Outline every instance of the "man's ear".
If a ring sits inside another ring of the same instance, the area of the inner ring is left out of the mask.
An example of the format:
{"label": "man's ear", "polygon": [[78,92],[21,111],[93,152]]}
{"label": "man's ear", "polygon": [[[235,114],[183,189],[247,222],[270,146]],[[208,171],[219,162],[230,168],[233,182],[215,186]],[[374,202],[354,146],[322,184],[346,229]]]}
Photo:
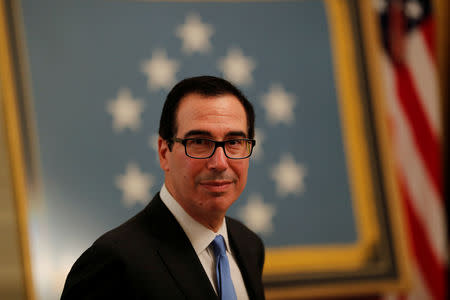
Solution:
{"label": "man's ear", "polygon": [[170,152],[169,147],[167,141],[163,139],[159,136],[158,139],[158,150],[160,165],[161,169],[166,172],[167,171],[169,171],[168,155],[170,155]]}

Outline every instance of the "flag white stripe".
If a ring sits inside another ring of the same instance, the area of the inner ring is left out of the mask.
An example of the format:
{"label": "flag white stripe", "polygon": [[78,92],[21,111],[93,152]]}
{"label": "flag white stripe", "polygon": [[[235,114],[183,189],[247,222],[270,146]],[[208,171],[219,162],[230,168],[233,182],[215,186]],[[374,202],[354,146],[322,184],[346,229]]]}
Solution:
{"label": "flag white stripe", "polygon": [[446,259],[446,239],[444,209],[441,201],[439,195],[431,183],[426,171],[420,155],[417,151],[412,135],[410,126],[404,113],[399,106],[395,90],[392,68],[386,56],[383,55],[382,60],[387,104],[387,108],[392,118],[394,130],[396,131],[393,147],[397,161],[398,166],[405,179],[406,187],[409,191],[411,198],[413,208],[428,236],[433,251],[440,263],[445,263]]}
{"label": "flag white stripe", "polygon": [[417,89],[421,105],[425,111],[427,119],[430,123],[434,134],[439,137],[441,136],[441,124],[440,107],[437,74],[436,68],[432,58],[426,46],[426,42],[421,31],[419,30],[415,30],[409,34],[406,41],[406,61],[409,69],[412,74],[414,85]]}

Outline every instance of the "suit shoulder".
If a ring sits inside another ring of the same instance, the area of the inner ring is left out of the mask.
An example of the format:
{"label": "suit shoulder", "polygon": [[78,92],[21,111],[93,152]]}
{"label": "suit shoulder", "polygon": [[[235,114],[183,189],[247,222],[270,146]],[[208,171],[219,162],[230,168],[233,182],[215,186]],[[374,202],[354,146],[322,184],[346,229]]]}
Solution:
{"label": "suit shoulder", "polygon": [[128,245],[134,242],[138,242],[144,238],[144,237],[148,239],[152,236],[151,232],[152,208],[154,206],[154,202],[158,202],[159,194],[157,194],[150,203],[150,204],[134,216],[129,219],[120,225],[108,231],[99,237],[94,243],[94,245],[108,245],[112,246],[117,245]]}
{"label": "suit shoulder", "polygon": [[[111,296],[118,295],[123,292],[118,289],[120,283],[124,281],[121,278],[124,266],[111,247],[104,245],[96,245],[94,244],[85,251],[77,260],[72,267],[66,279],[61,299],[77,299],[86,298],[87,294],[95,295],[100,292],[104,297],[111,291]],[[115,288],[106,288],[107,283]],[[92,296],[92,299],[97,298]]]}
{"label": "suit shoulder", "polygon": [[115,244],[123,242],[125,240],[130,240],[130,238],[139,233],[142,227],[142,220],[144,211],[141,211],[136,215],[131,218],[118,226],[106,232],[99,237],[97,239],[94,243],[94,245],[98,245],[111,243]]}
{"label": "suit shoulder", "polygon": [[120,263],[123,250],[122,248],[129,246],[140,227],[138,224],[140,221],[142,211],[136,215],[117,227],[110,230],[98,237],[89,248],[85,250],[73,266],[76,270],[77,267],[86,268],[94,271],[97,267],[102,268],[108,265]]}

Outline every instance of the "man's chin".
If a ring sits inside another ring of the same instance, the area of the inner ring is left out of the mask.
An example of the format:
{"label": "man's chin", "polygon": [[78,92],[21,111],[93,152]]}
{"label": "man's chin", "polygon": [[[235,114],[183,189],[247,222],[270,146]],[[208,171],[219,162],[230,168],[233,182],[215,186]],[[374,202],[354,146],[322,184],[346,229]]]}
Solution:
{"label": "man's chin", "polygon": [[210,192],[207,194],[211,197],[218,198],[223,197],[228,193],[226,192]]}
{"label": "man's chin", "polygon": [[218,211],[225,213],[229,208],[235,201],[235,199],[232,199],[229,194],[225,194],[215,193],[214,195],[210,195],[208,201],[211,209],[220,212]]}

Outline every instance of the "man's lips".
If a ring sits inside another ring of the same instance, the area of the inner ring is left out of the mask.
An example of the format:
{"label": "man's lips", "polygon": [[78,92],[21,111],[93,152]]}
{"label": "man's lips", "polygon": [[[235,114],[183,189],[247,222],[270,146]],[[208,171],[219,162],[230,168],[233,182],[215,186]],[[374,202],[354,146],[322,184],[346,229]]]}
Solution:
{"label": "man's lips", "polygon": [[216,180],[212,181],[204,181],[200,182],[200,185],[207,189],[211,191],[217,192],[221,192],[224,191],[229,188],[229,187],[233,182],[234,181],[226,180]]}
{"label": "man's lips", "polygon": [[215,180],[213,181],[204,181],[200,182],[200,184],[205,185],[219,186],[223,185],[230,184],[233,182],[229,180]]}

